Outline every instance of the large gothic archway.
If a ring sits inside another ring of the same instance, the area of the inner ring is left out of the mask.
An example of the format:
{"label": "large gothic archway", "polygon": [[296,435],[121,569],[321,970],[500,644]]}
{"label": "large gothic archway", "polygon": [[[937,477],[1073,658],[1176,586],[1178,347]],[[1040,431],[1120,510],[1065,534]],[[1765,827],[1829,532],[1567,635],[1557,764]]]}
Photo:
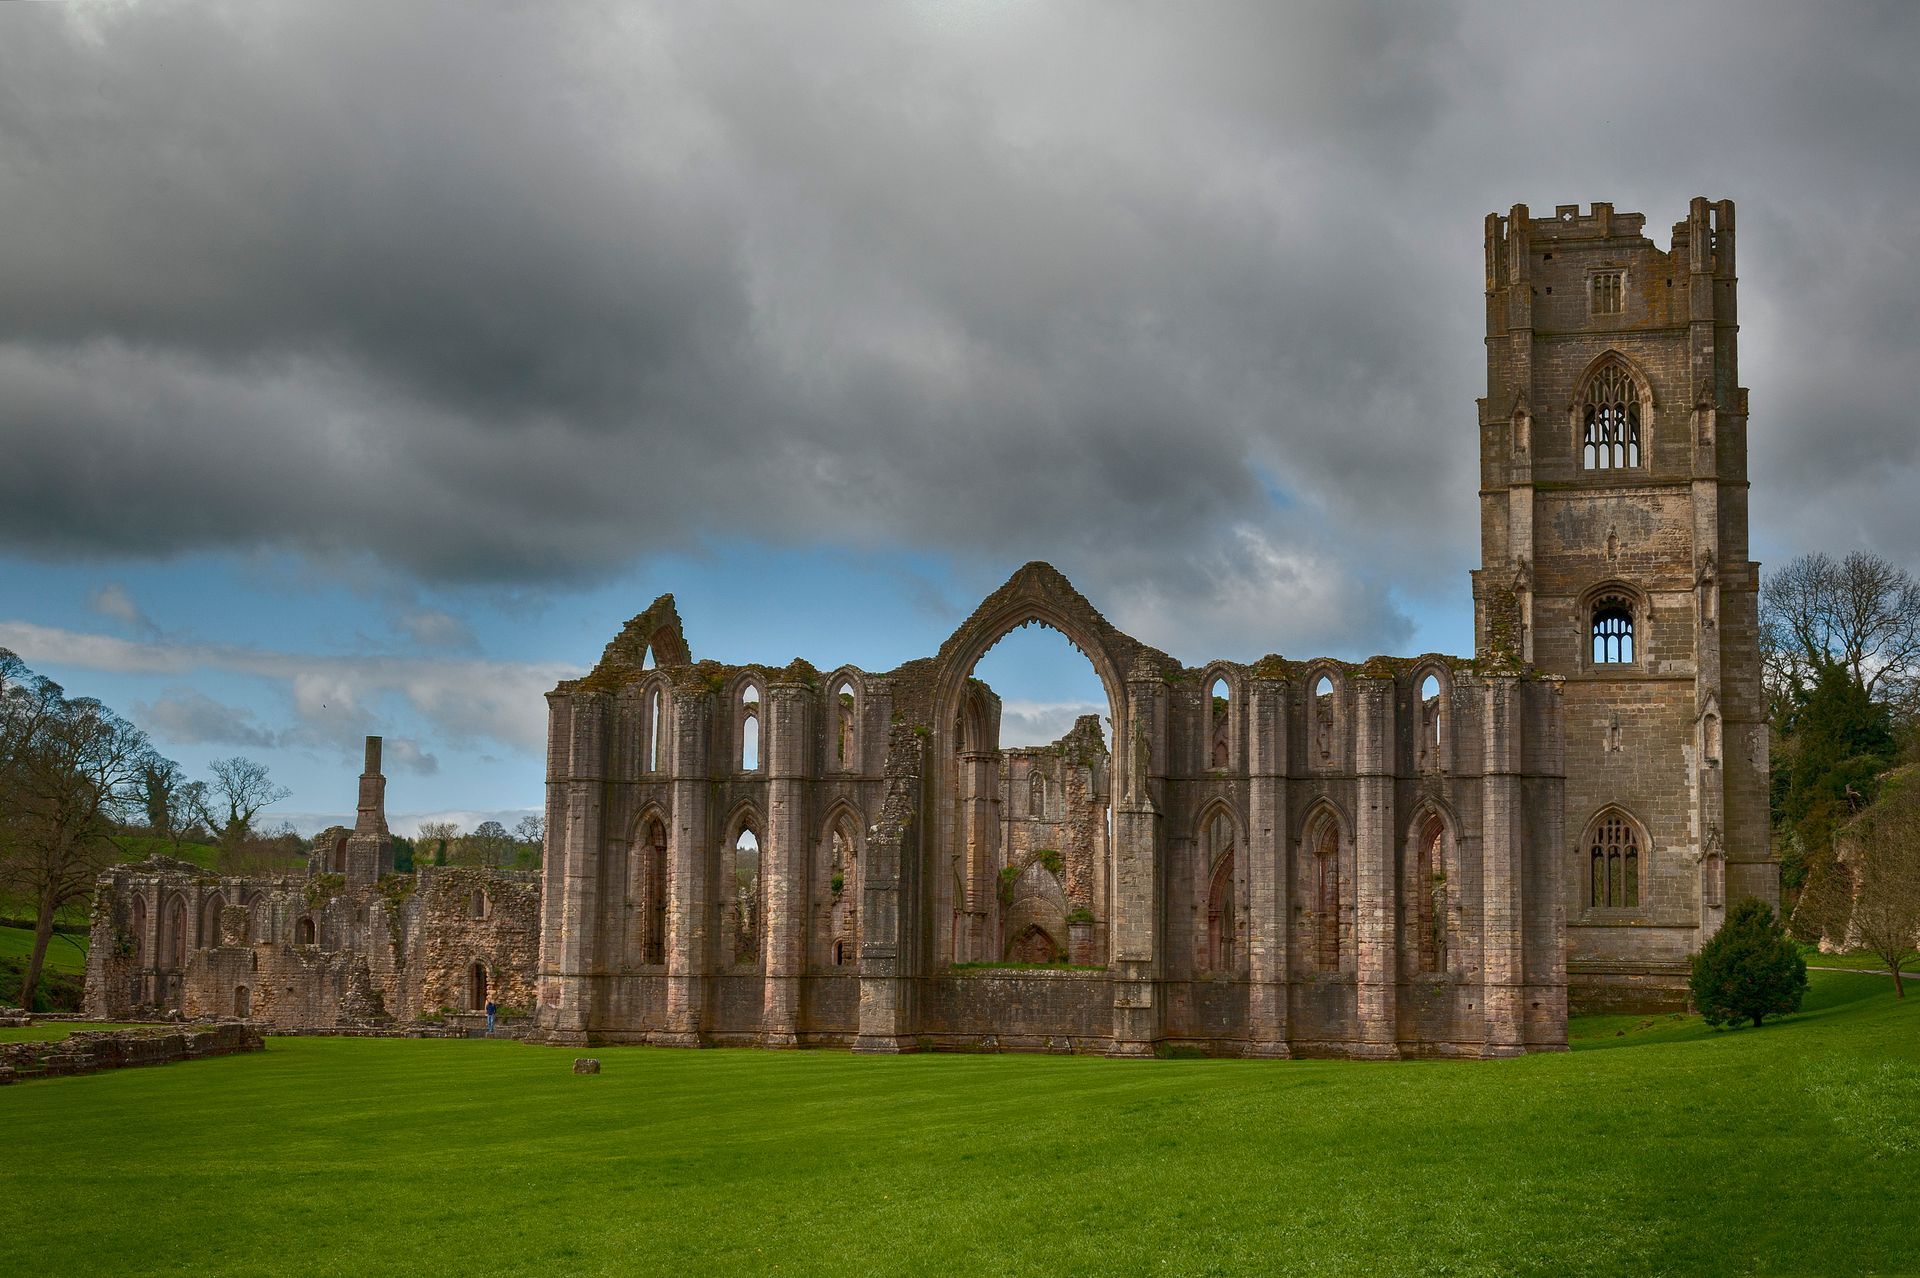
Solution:
{"label": "large gothic archway", "polygon": [[[998,706],[970,676],[983,656],[1011,631],[1035,623],[1057,632],[1090,662],[1106,696],[1110,752],[1102,782],[1108,808],[1124,790],[1134,764],[1133,731],[1125,685],[1125,674],[1140,655],[1170,660],[1114,629],[1053,567],[1036,562],[1025,567],[991,597],[943,644],[937,658],[931,748],[933,837],[930,843],[933,950],[936,963],[998,958],[1004,947],[994,925],[997,892],[992,797],[998,786]],[[1111,846],[1105,847],[1096,890],[1088,906],[1098,928],[1108,922]]]}

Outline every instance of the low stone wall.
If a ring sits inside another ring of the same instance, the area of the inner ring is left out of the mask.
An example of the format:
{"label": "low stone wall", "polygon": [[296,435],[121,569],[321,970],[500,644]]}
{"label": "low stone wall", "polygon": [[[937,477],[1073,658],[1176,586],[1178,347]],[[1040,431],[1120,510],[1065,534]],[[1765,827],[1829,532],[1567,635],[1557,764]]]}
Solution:
{"label": "low stone wall", "polygon": [[235,1021],[175,1030],[76,1031],[63,1041],[0,1045],[0,1085],[34,1077],[70,1075],[262,1050],[265,1042],[256,1026]]}

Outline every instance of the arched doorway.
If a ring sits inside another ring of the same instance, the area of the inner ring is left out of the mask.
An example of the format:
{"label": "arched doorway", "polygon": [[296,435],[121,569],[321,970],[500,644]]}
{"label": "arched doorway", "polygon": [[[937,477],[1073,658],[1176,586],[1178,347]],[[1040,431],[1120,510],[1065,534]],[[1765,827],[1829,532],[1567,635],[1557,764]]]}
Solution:
{"label": "arched doorway", "polygon": [[233,1011],[235,1016],[242,1018],[248,1018],[251,1014],[251,1002],[250,991],[246,985],[240,985],[235,988],[233,1003]]}
{"label": "arched doorway", "polygon": [[489,988],[487,971],[483,963],[475,962],[470,967],[468,975],[469,993],[469,1009],[473,1011],[484,1011],[488,998]]}

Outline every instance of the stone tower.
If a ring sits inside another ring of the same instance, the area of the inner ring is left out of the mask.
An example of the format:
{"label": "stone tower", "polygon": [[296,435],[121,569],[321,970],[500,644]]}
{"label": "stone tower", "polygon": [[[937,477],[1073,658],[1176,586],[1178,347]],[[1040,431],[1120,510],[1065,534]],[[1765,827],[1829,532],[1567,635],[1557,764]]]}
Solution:
{"label": "stone tower", "polygon": [[1474,581],[1477,656],[1499,663],[1526,663],[1566,679],[1566,912],[1570,995],[1577,1006],[1661,1006],[1684,1000],[1688,955],[1719,927],[1728,903],[1751,895],[1777,903],[1779,874],[1768,847],[1768,749],[1757,634],[1758,566],[1748,558],[1747,391],[1738,384],[1734,204],[1695,198],[1664,252],[1642,234],[1644,215],[1565,205],[1538,219],[1522,204],[1485,222],[1488,391],[1479,403],[1483,561]]}

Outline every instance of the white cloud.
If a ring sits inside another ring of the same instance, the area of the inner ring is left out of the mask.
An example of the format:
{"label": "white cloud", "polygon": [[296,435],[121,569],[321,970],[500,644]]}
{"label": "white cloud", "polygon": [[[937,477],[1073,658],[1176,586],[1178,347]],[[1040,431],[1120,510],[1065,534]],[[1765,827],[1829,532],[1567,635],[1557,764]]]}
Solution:
{"label": "white cloud", "polygon": [[1019,699],[1007,699],[1002,702],[1000,741],[1002,747],[1045,745],[1052,744],[1070,731],[1079,716],[1094,715],[1101,717],[1103,736],[1111,731],[1107,721],[1110,709],[1104,704],[1084,702],[1043,702]]}
{"label": "white cloud", "polygon": [[[378,731],[377,703],[383,696],[397,696],[435,728],[438,738],[452,745],[491,740],[519,753],[538,753],[545,749],[545,695],[559,679],[577,676],[583,670],[571,665],[382,655],[342,656],[290,653],[249,646],[161,640],[145,643],[16,621],[0,621],[0,646],[10,648],[31,665],[52,663],[126,674],[185,674],[200,670],[265,678],[283,686],[300,724],[282,736],[357,748],[359,736]],[[424,768],[430,756],[422,754],[416,760]]]}

